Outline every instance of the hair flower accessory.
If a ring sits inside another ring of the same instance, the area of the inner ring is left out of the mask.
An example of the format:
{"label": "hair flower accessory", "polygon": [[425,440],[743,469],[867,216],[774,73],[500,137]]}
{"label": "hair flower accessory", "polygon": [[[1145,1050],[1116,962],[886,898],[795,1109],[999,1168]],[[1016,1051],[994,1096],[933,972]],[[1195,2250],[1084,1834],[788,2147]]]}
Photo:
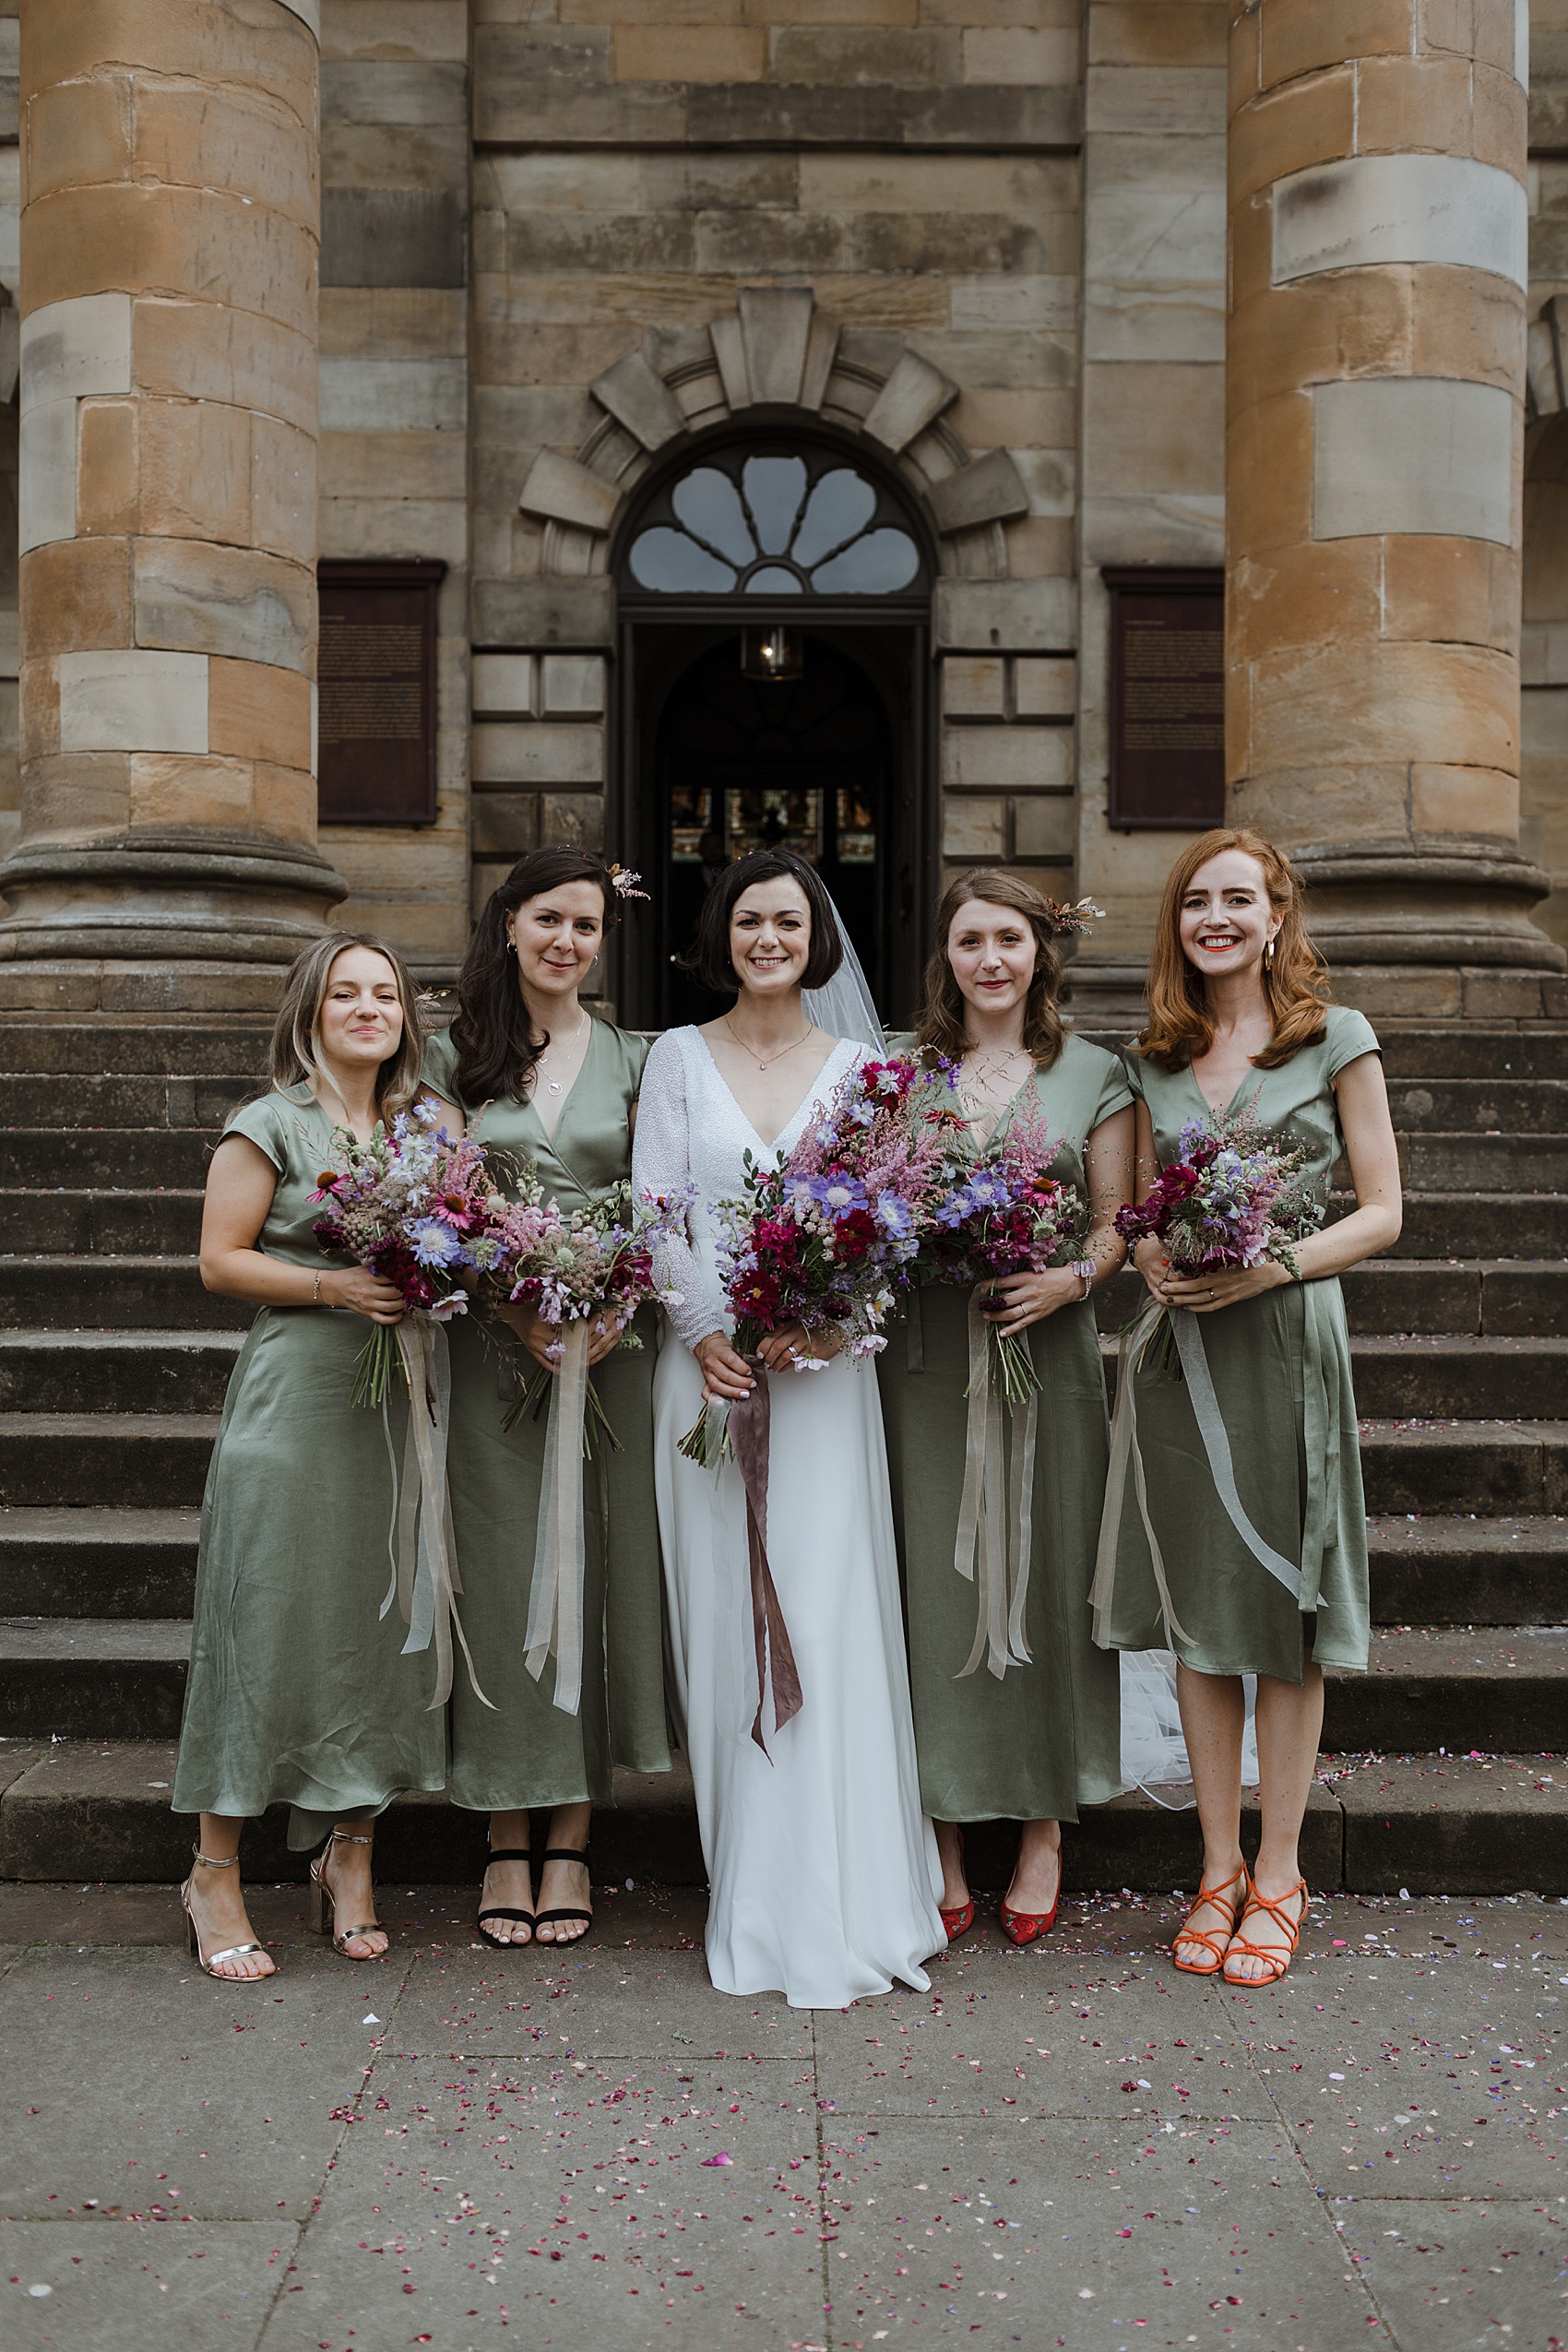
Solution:
{"label": "hair flower accessory", "polygon": [[649,900],[649,894],[636,886],[642,878],[639,873],[625,868],[617,861],[612,861],[607,868],[610,880],[618,897],[623,900],[634,898]]}
{"label": "hair flower accessory", "polygon": [[1087,896],[1075,902],[1064,903],[1058,902],[1047,896],[1045,901],[1053,929],[1059,934],[1087,934],[1096,920],[1103,920],[1106,913]]}

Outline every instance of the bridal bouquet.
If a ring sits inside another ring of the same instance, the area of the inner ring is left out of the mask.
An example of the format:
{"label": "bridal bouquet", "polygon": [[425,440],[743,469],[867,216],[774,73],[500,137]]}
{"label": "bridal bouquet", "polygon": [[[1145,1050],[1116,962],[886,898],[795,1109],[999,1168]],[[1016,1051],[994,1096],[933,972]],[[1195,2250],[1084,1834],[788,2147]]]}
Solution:
{"label": "bridal bouquet", "polygon": [[[448,1137],[434,1107],[422,1099],[363,1144],[347,1131],[335,1131],[335,1149],[341,1162],[320,1172],[314,1199],[326,1205],[312,1231],[323,1253],[346,1255],[398,1287],[409,1310],[442,1323],[468,1310],[460,1272],[475,1265],[474,1245],[488,1226],[491,1188],[479,1145]],[[384,1403],[395,1370],[409,1383],[409,1370],[397,1326],[376,1324],[357,1360],[350,1402],[376,1409]]]}
{"label": "bridal bouquet", "polygon": [[[1050,1173],[1062,1147],[1038,1115],[1020,1111],[1009,1123],[1004,1137],[975,1163],[961,1166],[928,1212],[921,1256],[939,1282],[968,1285],[1067,1263],[1078,1253],[1088,1216],[1082,1194]],[[1006,1337],[992,1325],[989,1334],[989,1356],[1009,1408],[1024,1403],[1041,1388],[1027,1337]]]}
{"label": "bridal bouquet", "polygon": [[[1306,1147],[1287,1148],[1250,1107],[1235,1115],[1192,1121],[1182,1132],[1178,1157],[1167,1166],[1142,1205],[1120,1209],[1115,1227],[1133,1248],[1145,1237],[1160,1239],[1171,1267],[1182,1275],[1250,1267],[1274,1259],[1300,1278],[1292,1244],[1321,1223],[1324,1206],[1306,1169]],[[1172,1361],[1173,1336],[1168,1312],[1158,1324],[1158,1369],[1167,1369]]]}
{"label": "bridal bouquet", "polygon": [[[752,1357],[763,1336],[798,1322],[811,1334],[837,1334],[852,1358],[875,1353],[886,1344],[883,1327],[900,1293],[910,1282],[925,1213],[942,1178],[954,1113],[948,1075],[928,1073],[911,1059],[891,1058],[861,1065],[842,1082],[826,1111],[776,1169],[746,1159],[746,1194],[719,1205],[719,1256],[739,1353]],[[707,1405],[678,1450],[705,1466],[732,1455],[726,1413]],[[796,1360],[799,1371],[821,1370],[826,1360],[814,1355]]]}
{"label": "bridal bouquet", "polygon": [[[648,1301],[680,1303],[655,1277],[654,1254],[667,1237],[683,1230],[691,1194],[634,1200],[629,1183],[621,1183],[586,1206],[566,1213],[545,1199],[536,1172],[525,1170],[516,1200],[493,1196],[488,1204],[487,1230],[474,1243],[472,1260],[479,1271],[481,1290],[495,1301],[529,1304],[555,1334],[545,1352],[557,1368],[563,1360],[573,1327],[586,1328],[594,1321],[617,1326],[617,1347],[640,1350],[642,1338],[628,1328],[639,1306]],[[526,1408],[541,1404],[552,1375],[540,1367],[502,1424],[509,1430]],[[612,1444],[618,1444],[589,1381],[588,1405]]]}

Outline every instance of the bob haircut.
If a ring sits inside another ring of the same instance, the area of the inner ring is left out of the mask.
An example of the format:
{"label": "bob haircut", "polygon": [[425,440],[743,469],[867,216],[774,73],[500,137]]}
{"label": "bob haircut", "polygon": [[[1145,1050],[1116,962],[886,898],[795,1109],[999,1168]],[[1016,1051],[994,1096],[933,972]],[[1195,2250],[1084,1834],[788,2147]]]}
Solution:
{"label": "bob haircut", "polygon": [[1260,977],[1272,1024],[1271,1043],[1252,1061],[1260,1070],[1282,1066],[1301,1048],[1321,1039],[1330,998],[1329,972],[1306,931],[1300,883],[1287,857],[1252,828],[1217,828],[1197,837],[1180,854],[1167,880],[1150,956],[1147,984],[1148,1019],[1137,1040],[1137,1051],[1172,1071],[1207,1053],[1215,1034],[1204,977],[1189,963],[1179,935],[1182,901],[1202,866],[1227,851],[1239,851],[1256,861],[1263,870],[1267,898],[1278,921],[1272,961],[1264,963]]}
{"label": "bob haircut", "polygon": [[303,1082],[323,1085],[337,1092],[319,1062],[319,1024],[335,962],[346,951],[359,947],[381,956],[388,966],[396,981],[404,1023],[398,1047],[379,1067],[374,1096],[380,1114],[388,1121],[411,1105],[419,1087],[423,1033],[414,985],[398,953],[376,935],[331,930],[302,952],[289,969],[270,1045],[269,1074],[273,1087],[281,1089]]}
{"label": "bob haircut", "polygon": [[948,956],[948,942],[956,918],[964,905],[976,900],[1011,911],[1033,932],[1036,946],[1034,975],[1025,1002],[1022,1043],[1039,1069],[1051,1067],[1063,1049],[1063,1027],[1057,1006],[1062,973],[1053,914],[1045,897],[1028,882],[1004,870],[981,868],[956,876],[944,890],[935,914],[935,946],[926,968],[923,1002],[915,1034],[917,1050],[956,1062],[968,1048],[966,1004]]}
{"label": "bob haircut", "polygon": [[484,903],[456,985],[459,1005],[449,1030],[457,1055],[457,1087],[466,1104],[507,1098],[525,1101],[542,1047],[536,1039],[507,935],[507,919],[529,901],[571,884],[588,882],[602,893],[605,932],[610,930],[618,897],[606,862],[594,852],[571,846],[541,848],[522,857]]}
{"label": "bob haircut", "polygon": [[810,916],[810,942],[802,988],[821,989],[836,975],[843,959],[837,915],[829,894],[813,865],[793,853],[783,849],[761,849],[738,860],[717,877],[703,904],[694,947],[681,962],[705,987],[716,992],[738,993],[740,983],[732,964],[730,936],[733,910],[743,893],[755,885],[784,877],[797,882],[805,896]]}

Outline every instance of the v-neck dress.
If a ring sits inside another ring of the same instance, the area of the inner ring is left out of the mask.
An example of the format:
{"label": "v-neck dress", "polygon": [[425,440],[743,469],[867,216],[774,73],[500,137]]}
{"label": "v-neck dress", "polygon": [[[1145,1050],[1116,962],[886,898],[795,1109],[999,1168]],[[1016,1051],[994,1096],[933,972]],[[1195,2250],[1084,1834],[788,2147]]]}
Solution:
{"label": "v-neck dress", "polygon": [[[1136,1435],[1146,1480],[1147,1502],[1175,1612],[1188,1638],[1169,1638],[1132,1477],[1126,1480],[1116,1537],[1115,1586],[1099,1637],[1117,1650],[1171,1646],[1184,1665],[1210,1674],[1265,1673],[1300,1685],[1308,1651],[1320,1665],[1364,1670],[1368,1659],[1370,1609],[1366,1526],[1348,1329],[1341,1284],[1332,1277],[1283,1286],[1197,1318],[1243,1510],[1259,1536],[1301,1573],[1300,1603],[1252,1553],[1222,1503],[1185,1383],[1154,1368],[1152,1349],[1120,1375],[1135,1381]],[[1306,1146],[1310,1171],[1325,1200],[1332,1169],[1344,1147],[1332,1081],[1353,1061],[1380,1050],[1370,1023],[1353,1008],[1329,1007],[1323,1038],[1276,1069],[1249,1073],[1227,1110],[1249,1107],[1288,1146]],[[1160,1166],[1179,1156],[1182,1131],[1210,1110],[1190,1067],[1171,1072],[1129,1050],[1128,1082],[1147,1105]]]}
{"label": "v-neck dress", "polygon": [[[916,1290],[877,1363],[905,1597],[922,1810],[939,1820],[964,1823],[998,1818],[1076,1820],[1080,1805],[1105,1801],[1121,1791],[1119,1663],[1093,1644],[1089,1599],[1109,1452],[1106,1394],[1092,1301],[1065,1305],[1025,1334],[1040,1384],[1033,1492],[1033,1537],[1025,1631],[1033,1664],[1010,1666],[999,1681],[981,1665],[959,1681],[976,1630],[977,1588],[954,1565],[965,1469],[968,1376],[968,1287],[931,1283]],[[1055,1063],[1028,1079],[991,1140],[999,1142],[1028,1093],[1051,1134],[1062,1139],[1054,1174],[1087,1197],[1084,1155],[1087,1134],[1133,1099],[1119,1057],[1070,1034]]]}
{"label": "v-neck dress", "polygon": [[[229,1384],[203,1501],[190,1666],[172,1806],[176,1812],[255,1817],[277,1801],[291,1806],[289,1844],[299,1850],[316,1845],[336,1821],[379,1812],[399,1790],[439,1791],[446,1776],[444,1713],[430,1708],[436,1673],[434,1650],[402,1656],[407,1629],[396,1608],[380,1616],[389,1575],[388,1541],[395,1503],[387,1436],[401,1461],[408,1402],[393,1383],[387,1416],[350,1404],[355,1363],[373,1325],[344,1308],[263,1305],[255,1317]],[[316,1273],[350,1261],[322,1254],[312,1234],[321,1206],[312,1197],[333,1148],[333,1123],[303,1084],[267,1095],[234,1112],[225,1131],[251,1140],[278,1171],[278,1184],[257,1244],[262,1254]]]}
{"label": "v-neck dress", "polygon": [[[526,1630],[550,1406],[503,1431],[502,1423],[537,1361],[496,1319],[459,1318],[448,1326],[453,1376],[448,1479],[462,1595],[459,1607],[487,1707],[459,1672],[451,1703],[451,1800],[469,1811],[511,1811],[610,1800],[613,1766],[652,1773],[669,1769],[661,1572],[654,1494],[651,1394],[658,1316],[646,1307],[633,1323],[643,1349],[615,1349],[591,1377],[621,1448],[600,1437],[584,1467],[586,1576],[581,1710],[570,1716],[553,1705],[553,1660],[537,1682],[525,1669]],[[631,1175],[631,1116],[648,1048],[645,1039],[595,1018],[579,1070],[548,1137],[530,1100],[458,1101],[456,1050],[444,1033],[426,1046],[423,1082],[462,1110],[470,1134],[496,1152],[500,1189],[508,1190],[505,1160],[533,1163],[548,1196],[567,1211],[587,1206]]]}

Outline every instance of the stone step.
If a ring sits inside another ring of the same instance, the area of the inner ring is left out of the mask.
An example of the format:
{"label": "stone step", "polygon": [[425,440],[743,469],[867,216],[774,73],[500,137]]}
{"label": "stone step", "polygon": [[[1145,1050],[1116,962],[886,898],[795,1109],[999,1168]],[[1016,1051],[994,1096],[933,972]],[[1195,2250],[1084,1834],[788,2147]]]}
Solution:
{"label": "stone step", "polygon": [[[1429,1754],[1329,1765],[1310,1795],[1301,1857],[1310,1885],[1318,1892],[1568,1895],[1568,1777],[1560,1762],[1513,1754],[1453,1759]],[[0,1878],[34,1883],[177,1883],[188,1869],[193,1823],[169,1809],[176,1752],[172,1740],[0,1743]],[[1085,1812],[1064,1837],[1064,1883],[1070,1892],[1125,1887],[1142,1892],[1196,1886],[1201,1855],[1195,1812],[1170,1809],[1137,1791]],[[612,1803],[595,1813],[594,1880],[700,1887],[706,1883],[689,1775],[680,1763],[669,1775],[616,1774]],[[439,1795],[398,1799],[378,1823],[375,1862],[383,1882],[478,1887],[485,1844],[484,1817],[452,1808]],[[287,1812],[278,1806],[246,1828],[241,1858],[253,1882],[303,1883],[309,1858],[286,1847]],[[975,1886],[992,1893],[1006,1883],[1016,1838],[1011,1823],[988,1822],[971,1828],[967,1846]],[[1258,1828],[1255,1805],[1243,1806],[1243,1846],[1253,1850]]]}
{"label": "stone step", "polygon": [[1392,1089],[1399,1081],[1422,1078],[1486,1080],[1492,1077],[1560,1079],[1568,1075],[1568,1024],[1541,1023],[1524,1029],[1482,1023],[1463,1022],[1448,1025],[1377,1025],[1384,1066]]}
{"label": "stone step", "polygon": [[230,1111],[258,1091],[249,1076],[140,1075],[107,1075],[101,1073],[63,1074],[0,1073],[0,1125],[23,1128],[92,1129],[149,1129],[221,1127]]}
{"label": "stone step", "polygon": [[1391,1081],[1390,1108],[1396,1133],[1423,1134],[1438,1131],[1492,1135],[1559,1135],[1568,1132],[1568,1083],[1561,1077],[1516,1077],[1499,1075],[1474,1078],[1439,1077]]}
{"label": "stone step", "polygon": [[[1412,1258],[1422,1260],[1477,1259],[1490,1262],[1546,1260],[1568,1257],[1568,1193],[1406,1193],[1403,1229],[1394,1251],[1377,1264]],[[1335,1221],[1356,1206],[1353,1196],[1336,1193],[1330,1210]]]}
{"label": "stone step", "polygon": [[1367,1508],[1373,1515],[1474,1514],[1479,1521],[1499,1515],[1554,1515],[1568,1511],[1568,1421],[1416,1420],[1363,1420],[1360,1424],[1360,1453]]}
{"label": "stone step", "polygon": [[178,1734],[192,1629],[185,1619],[115,1620],[21,1616],[0,1620],[0,1731],[7,1736],[165,1739]]}
{"label": "stone step", "polygon": [[101,1504],[107,1494],[129,1508],[199,1509],[219,1418],[217,1413],[121,1414],[0,1412],[0,1505],[54,1508]]}
{"label": "stone step", "polygon": [[1415,1335],[1394,1336],[1359,1334],[1352,1337],[1351,1351],[1357,1406],[1362,1416],[1379,1418],[1510,1420],[1522,1416],[1568,1415],[1568,1339]]}
{"label": "stone step", "polygon": [[1367,1521],[1373,1621],[1389,1626],[1506,1625],[1562,1625],[1568,1622],[1568,1517],[1517,1515],[1497,1518],[1375,1514]]}
{"label": "stone step", "polygon": [[[1373,1336],[1413,1334],[1506,1337],[1568,1336],[1568,1261],[1553,1257],[1537,1261],[1392,1258],[1368,1261],[1341,1277],[1350,1332]],[[1129,1267],[1096,1294],[1097,1319],[1102,1333],[1119,1332],[1139,1311],[1147,1293],[1141,1277]]]}
{"label": "stone step", "polygon": [[36,1016],[0,1016],[0,1068],[16,1074],[164,1075],[241,1077],[255,1088],[263,1083],[272,1024],[241,1016],[229,1021],[195,1016],[174,1022],[97,1022],[40,1021]]}
{"label": "stone step", "polygon": [[1401,1175],[1406,1189],[1417,1193],[1514,1192],[1555,1194],[1568,1191],[1568,1137],[1443,1132],[1404,1133],[1399,1139]]}
{"label": "stone step", "polygon": [[77,1508],[24,1507],[0,1511],[0,1616],[41,1615],[117,1619],[188,1617],[192,1607],[200,1512],[95,1504]]}
{"label": "stone step", "polygon": [[58,1188],[120,1187],[152,1191],[164,1186],[199,1190],[204,1185],[211,1151],[220,1137],[221,1126],[203,1132],[191,1128],[0,1128],[0,1187],[53,1190]]}
{"label": "stone step", "polygon": [[194,1256],[198,1245],[203,1199],[202,1191],[193,1188],[151,1191],[106,1189],[0,1190],[0,1251],[39,1254]]}
{"label": "stone step", "polygon": [[0,1331],[0,1412],[81,1413],[219,1413],[244,1337],[239,1332],[146,1329],[125,1331],[12,1329]]}
{"label": "stone step", "polygon": [[207,1330],[247,1329],[256,1312],[253,1303],[208,1292],[202,1285],[195,1257],[122,1254],[81,1257],[77,1255],[14,1256],[0,1262],[0,1325],[41,1329],[93,1325],[123,1329],[186,1327]]}

